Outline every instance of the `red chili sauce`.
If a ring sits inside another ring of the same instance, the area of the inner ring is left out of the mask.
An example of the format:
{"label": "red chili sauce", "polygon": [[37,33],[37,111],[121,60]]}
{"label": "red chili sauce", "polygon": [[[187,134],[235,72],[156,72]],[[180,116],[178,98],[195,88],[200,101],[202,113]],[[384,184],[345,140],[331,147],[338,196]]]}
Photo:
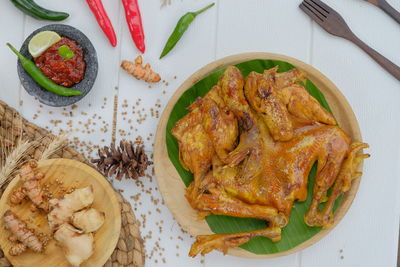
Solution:
{"label": "red chili sauce", "polygon": [[[50,47],[41,55],[34,60],[38,68],[49,78],[56,83],[62,86],[66,87],[70,87],[75,84],[80,82],[84,77],[85,70],[86,64],[83,58],[83,51],[81,47],[74,41],[63,36],[60,41],[54,44]],[[74,52],[74,56],[70,59],[66,59],[59,55],[58,48],[64,45],[68,46],[70,50]]]}

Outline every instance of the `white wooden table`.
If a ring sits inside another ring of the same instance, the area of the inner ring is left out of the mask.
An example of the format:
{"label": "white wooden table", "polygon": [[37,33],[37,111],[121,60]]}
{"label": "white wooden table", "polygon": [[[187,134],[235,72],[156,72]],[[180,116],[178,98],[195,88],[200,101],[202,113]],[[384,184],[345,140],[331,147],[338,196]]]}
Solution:
{"label": "white wooden table", "polygon": [[[76,137],[89,148],[95,145],[108,145],[111,140],[114,98],[118,95],[117,139],[142,136],[150,153],[157,123],[156,110],[160,113],[171,95],[182,82],[197,69],[214,60],[232,54],[254,51],[274,52],[294,57],[313,65],[331,79],[342,91],[352,106],[359,121],[364,139],[371,147],[368,151],[373,156],[366,161],[361,186],[353,204],[345,218],[327,237],[304,251],[286,257],[269,260],[253,260],[224,256],[217,252],[213,252],[206,256],[193,259],[186,256],[193,239],[182,232],[166,207],[162,203],[155,179],[142,178],[143,188],[139,187],[131,180],[116,182],[114,186],[124,190],[124,195],[127,199],[139,193],[137,201],[130,199],[136,214],[142,225],[142,236],[146,238],[147,266],[294,266],[300,267],[325,266],[396,266],[400,203],[399,167],[400,163],[400,83],[382,69],[359,49],[347,41],[328,35],[298,9],[300,1],[288,0],[271,1],[261,0],[220,0],[211,10],[199,16],[171,54],[162,60],[158,60],[162,48],[179,17],[187,11],[199,9],[211,1],[201,0],[172,0],[172,5],[161,9],[159,0],[139,0],[145,29],[147,49],[143,61],[151,63],[155,70],[159,71],[168,84],[160,83],[149,88],[146,84],[129,76],[118,67],[122,59],[134,59],[138,54],[127,29],[121,1],[103,1],[117,33],[119,44],[113,49],[101,31],[84,0],[36,0],[40,4],[53,9],[67,11],[72,15],[65,23],[76,27],[84,32],[92,41],[97,50],[99,61],[99,74],[93,90],[74,108],[55,108],[42,106],[21,87],[16,70],[16,58],[4,44],[10,42],[19,48],[26,36],[36,29],[50,23],[36,20],[22,14],[9,1],[3,0],[0,9],[0,99],[19,110],[27,119],[56,133],[61,129],[74,131],[71,137]],[[326,2],[339,11],[357,35],[400,66],[400,26],[377,8],[361,0],[326,0]],[[389,0],[391,4],[400,10],[400,1]],[[140,125],[136,122],[146,114],[146,118]],[[67,116],[71,110],[73,117]]]}

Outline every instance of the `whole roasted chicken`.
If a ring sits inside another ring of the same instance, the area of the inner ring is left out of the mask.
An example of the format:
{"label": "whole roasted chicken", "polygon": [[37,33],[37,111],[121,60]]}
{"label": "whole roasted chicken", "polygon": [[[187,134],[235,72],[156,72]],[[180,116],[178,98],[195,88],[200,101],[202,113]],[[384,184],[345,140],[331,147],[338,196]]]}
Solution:
{"label": "whole roasted chicken", "polygon": [[[188,108],[190,112],[176,123],[171,133],[178,139],[181,165],[194,174],[194,180],[187,189],[186,197],[192,207],[199,212],[201,219],[210,214],[257,218],[268,221],[268,227],[260,230],[228,234],[198,235],[188,255],[195,257],[198,253],[205,254],[215,249],[226,253],[228,249],[244,244],[254,237],[261,236],[267,237],[276,242],[281,239],[281,228],[287,226],[294,201],[306,201],[308,176],[314,162],[318,163],[317,174],[310,207],[304,219],[307,225],[329,227],[333,222],[333,206],[338,196],[349,190],[352,180],[362,175],[356,170],[361,161],[370,155],[359,153],[367,144],[354,141],[337,125],[335,118],[314,99],[300,83],[305,80],[306,74],[297,68],[280,74],[277,67],[259,73],[251,72],[245,80],[238,68],[229,66],[216,84],[204,97],[197,100]],[[318,210],[318,204],[326,202],[322,211]],[[327,190],[333,188],[328,197]]]}

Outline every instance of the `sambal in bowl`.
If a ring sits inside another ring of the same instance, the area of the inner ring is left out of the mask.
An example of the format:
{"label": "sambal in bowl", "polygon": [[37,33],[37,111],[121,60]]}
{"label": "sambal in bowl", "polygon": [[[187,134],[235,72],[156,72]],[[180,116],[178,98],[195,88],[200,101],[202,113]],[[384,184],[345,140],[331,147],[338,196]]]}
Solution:
{"label": "sambal in bowl", "polygon": [[[42,103],[51,106],[65,106],[73,104],[83,98],[92,88],[96,79],[98,70],[98,63],[96,50],[88,38],[80,31],[72,26],[60,24],[51,24],[38,29],[31,34],[24,42],[19,52],[28,59],[33,61],[38,69],[57,86],[59,86],[82,92],[78,95],[61,95],[48,90],[37,83],[33,78],[23,67],[20,60],[18,62],[18,74],[22,84],[26,91],[31,95],[36,97]],[[36,52],[34,58],[30,52],[29,45],[31,40],[39,34],[50,31],[59,35],[59,39],[47,47],[42,51]]]}

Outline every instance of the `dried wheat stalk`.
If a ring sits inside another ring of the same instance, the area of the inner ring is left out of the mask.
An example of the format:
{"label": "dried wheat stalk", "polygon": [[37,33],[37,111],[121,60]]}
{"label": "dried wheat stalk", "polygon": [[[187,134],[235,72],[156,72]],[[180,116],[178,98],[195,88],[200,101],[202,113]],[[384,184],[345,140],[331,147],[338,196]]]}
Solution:
{"label": "dried wheat stalk", "polygon": [[[4,165],[0,170],[0,188],[9,182],[25,159],[30,153],[32,149],[36,147],[40,142],[40,140],[35,142],[22,141],[20,140],[18,145],[15,148],[5,159]],[[51,143],[47,147],[42,154],[39,160],[40,161],[47,159],[63,147],[66,143],[67,137],[64,135],[60,135],[53,139]]]}
{"label": "dried wheat stalk", "polygon": [[[14,145],[14,140],[16,140],[18,136],[21,136],[22,132],[22,127],[19,126],[22,125],[22,117],[18,116],[12,109],[12,113],[11,117],[4,114],[3,115],[2,119],[0,122],[0,130],[4,131],[0,134],[0,169],[2,165],[3,167],[8,154],[9,155],[14,148],[15,144]],[[8,128],[8,131],[4,126],[6,125],[11,122],[11,124]]]}
{"label": "dried wheat stalk", "polygon": [[26,156],[28,156],[31,150],[32,149],[36,146],[35,142],[24,141],[20,140],[18,145],[15,148],[6,158],[3,166],[1,167],[0,172],[0,188],[5,184],[10,181],[11,177],[13,177],[12,175],[16,172]]}
{"label": "dried wheat stalk", "polygon": [[39,160],[40,161],[45,160],[47,159],[65,146],[67,142],[67,136],[63,134],[62,134],[53,139],[51,142],[43,152]]}

